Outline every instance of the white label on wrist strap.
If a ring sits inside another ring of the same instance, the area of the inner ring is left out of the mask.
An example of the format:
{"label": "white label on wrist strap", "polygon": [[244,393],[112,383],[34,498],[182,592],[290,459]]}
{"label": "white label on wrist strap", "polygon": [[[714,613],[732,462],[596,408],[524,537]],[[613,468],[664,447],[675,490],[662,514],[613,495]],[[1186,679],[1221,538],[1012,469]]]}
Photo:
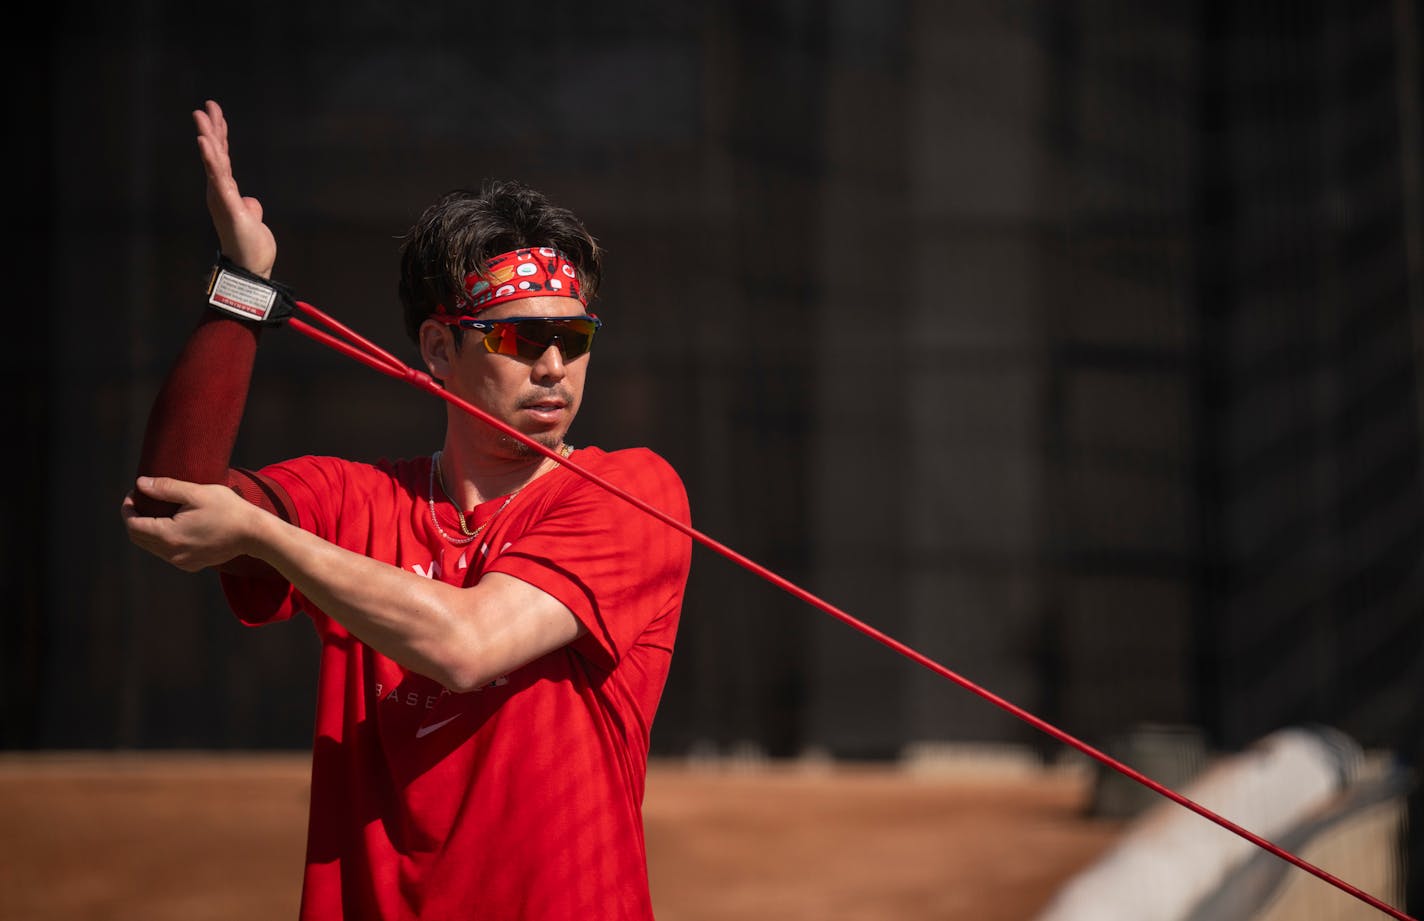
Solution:
{"label": "white label on wrist strap", "polygon": [[245,319],[266,320],[270,314],[278,293],[274,289],[219,269],[212,285],[208,302],[212,306]]}

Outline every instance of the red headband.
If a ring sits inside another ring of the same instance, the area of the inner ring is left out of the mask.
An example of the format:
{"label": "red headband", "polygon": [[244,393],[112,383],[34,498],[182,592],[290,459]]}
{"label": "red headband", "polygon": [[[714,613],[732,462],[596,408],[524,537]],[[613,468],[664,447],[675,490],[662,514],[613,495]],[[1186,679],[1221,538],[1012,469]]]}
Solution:
{"label": "red headband", "polygon": [[443,305],[437,306],[434,319],[453,324],[461,317],[473,316],[499,303],[522,298],[541,296],[571,297],[585,305],[575,268],[563,253],[552,247],[519,248],[487,259],[485,273],[472,272],[465,277],[465,295],[456,302],[453,310]]}

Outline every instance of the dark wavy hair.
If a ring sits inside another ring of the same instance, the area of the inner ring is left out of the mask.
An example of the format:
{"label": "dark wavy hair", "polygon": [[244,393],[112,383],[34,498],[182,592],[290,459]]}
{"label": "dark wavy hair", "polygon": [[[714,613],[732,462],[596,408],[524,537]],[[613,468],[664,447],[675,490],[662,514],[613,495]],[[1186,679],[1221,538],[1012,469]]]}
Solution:
{"label": "dark wavy hair", "polygon": [[472,271],[486,271],[486,259],[520,247],[553,246],[565,254],[576,269],[584,299],[592,304],[601,279],[602,250],[573,212],[553,204],[542,193],[514,180],[486,180],[477,192],[461,188],[446,193],[428,207],[404,236],[401,243],[399,291],[406,333],[417,345],[420,327],[441,303],[451,307],[463,293],[464,278]]}

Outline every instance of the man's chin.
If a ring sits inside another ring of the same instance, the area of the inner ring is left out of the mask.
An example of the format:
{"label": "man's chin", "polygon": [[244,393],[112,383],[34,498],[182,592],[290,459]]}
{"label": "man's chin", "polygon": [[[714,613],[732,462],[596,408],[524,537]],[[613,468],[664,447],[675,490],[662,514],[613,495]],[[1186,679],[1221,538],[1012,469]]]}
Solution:
{"label": "man's chin", "polygon": [[[563,432],[548,432],[546,433],[530,433],[526,436],[532,441],[551,451],[557,450],[563,444]],[[507,447],[518,457],[525,458],[540,456],[539,452],[524,442],[505,435]]]}

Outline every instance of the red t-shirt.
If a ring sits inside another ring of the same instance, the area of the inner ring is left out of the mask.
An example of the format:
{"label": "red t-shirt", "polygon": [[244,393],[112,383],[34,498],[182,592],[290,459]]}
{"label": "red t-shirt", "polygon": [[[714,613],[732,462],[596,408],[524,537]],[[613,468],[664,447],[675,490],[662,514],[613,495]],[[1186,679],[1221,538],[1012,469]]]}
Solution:
{"label": "red t-shirt", "polygon": [[[323,639],[302,919],[491,919],[495,921],[652,918],[641,815],[650,726],[667,676],[690,560],[690,539],[564,467],[545,474],[521,491],[505,509],[500,498],[476,508],[471,526],[495,516],[475,543],[455,547],[433,528],[428,500],[430,458],[369,465],[325,457],[303,457],[263,469],[290,495],[299,526],[341,547],[453,585],[472,586],[484,572],[502,572],[537,586],[565,603],[588,630],[584,637],[474,692],[455,694],[366,647],[284,582],[223,575],[223,587],[233,611],[247,624],[269,623],[305,611]],[[586,447],[572,461],[679,520],[688,521],[686,492],[670,465],[645,448],[607,453]],[[445,501],[435,503],[445,533],[460,535],[453,508]]]}

